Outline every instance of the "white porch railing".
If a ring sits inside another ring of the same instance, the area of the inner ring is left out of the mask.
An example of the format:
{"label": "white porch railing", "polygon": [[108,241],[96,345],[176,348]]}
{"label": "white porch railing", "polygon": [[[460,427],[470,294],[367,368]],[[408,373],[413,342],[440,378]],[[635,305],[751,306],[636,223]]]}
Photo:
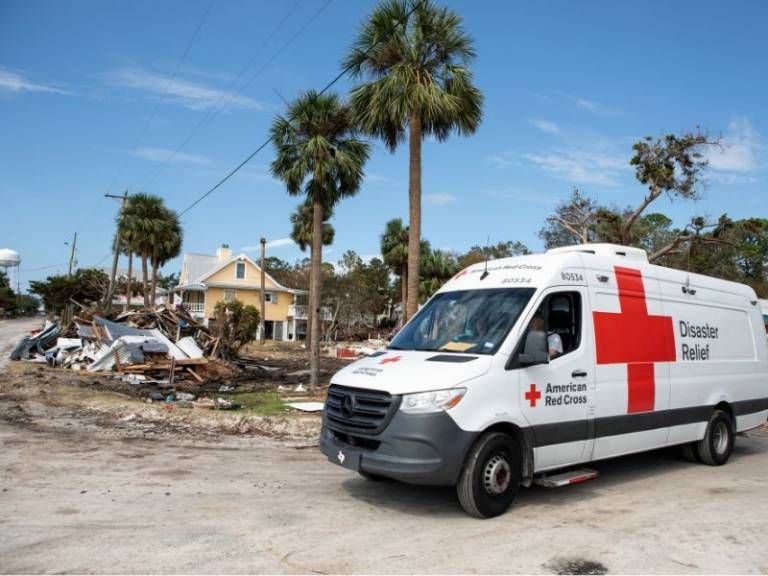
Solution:
{"label": "white porch railing", "polygon": [[302,305],[290,304],[288,310],[288,316],[293,317],[297,319],[307,319],[307,311],[308,307],[306,305]]}
{"label": "white porch railing", "polygon": [[193,314],[204,314],[205,310],[205,303],[196,303],[184,302],[183,305],[186,310]]}
{"label": "white porch railing", "polygon": [[[308,317],[308,305],[302,305],[290,304],[288,310],[288,316],[300,320],[306,320]],[[331,321],[333,317],[332,311],[330,307],[321,307],[321,314],[323,321]]]}

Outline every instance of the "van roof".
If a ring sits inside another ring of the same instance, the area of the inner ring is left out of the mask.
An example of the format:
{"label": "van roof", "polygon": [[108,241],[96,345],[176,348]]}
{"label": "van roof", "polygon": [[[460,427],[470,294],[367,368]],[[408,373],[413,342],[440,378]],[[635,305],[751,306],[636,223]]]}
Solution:
{"label": "van roof", "polygon": [[[645,251],[639,248],[610,244],[597,243],[553,248],[544,253],[492,260],[474,264],[461,271],[443,285],[440,291],[511,287],[528,287],[533,288],[569,284],[581,284],[585,282],[564,281],[563,274],[570,269],[577,273],[583,273],[585,267],[612,272],[615,266],[637,267],[650,277],[708,288],[756,301],[757,297],[752,288],[747,285],[651,264]],[[488,274],[483,274],[487,268]]]}
{"label": "van roof", "polygon": [[647,252],[641,248],[629,247],[615,244],[603,243],[595,243],[593,244],[585,244],[568,246],[550,249],[546,251],[546,254],[559,254],[577,252],[612,257],[617,257],[644,262],[648,262]]}

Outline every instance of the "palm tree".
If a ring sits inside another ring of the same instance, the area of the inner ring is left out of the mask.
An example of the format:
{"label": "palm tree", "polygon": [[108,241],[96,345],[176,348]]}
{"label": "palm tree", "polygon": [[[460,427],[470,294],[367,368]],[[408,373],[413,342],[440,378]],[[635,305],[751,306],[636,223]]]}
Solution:
{"label": "palm tree", "polygon": [[[124,235],[126,231],[121,224],[118,217],[118,226],[120,237],[120,244],[119,248],[120,254],[124,255],[128,257],[128,267],[125,293],[126,291],[126,300],[122,310],[126,311],[129,309],[132,295],[133,260],[134,251],[130,243]],[[114,241],[112,245],[116,245]]]}
{"label": "palm tree", "polygon": [[126,211],[126,206],[124,206],[119,213],[117,223],[118,232],[120,236],[121,253],[128,257],[128,267],[126,289],[126,302],[124,306],[124,311],[129,309],[133,291],[133,255],[139,252],[138,246],[138,242],[140,231],[134,228],[135,220],[131,219]]}
{"label": "palm tree", "polygon": [[451,255],[441,250],[431,250],[428,243],[422,245],[423,256],[420,283],[420,302],[425,302],[448,280],[458,272],[459,266],[455,258],[451,257]]}
{"label": "palm tree", "polygon": [[[313,207],[311,202],[305,201],[297,206],[296,211],[290,215],[290,219],[292,226],[290,237],[299,247],[302,252],[305,252],[308,247],[310,248],[310,262],[312,253],[312,229]],[[335,236],[335,230],[332,225],[328,222],[333,216],[333,208],[331,207],[325,210],[323,215],[324,219],[322,230],[322,242],[323,246],[328,246],[332,244]],[[308,308],[307,321],[307,349],[311,350],[311,328],[313,317],[311,308]]]}
{"label": "palm tree", "polygon": [[472,83],[472,73],[468,66],[475,56],[472,38],[463,31],[461,17],[454,11],[436,6],[431,0],[385,0],[365,21],[343,62],[356,78],[366,81],[352,90],[351,103],[356,120],[363,131],[382,139],[391,152],[405,139],[407,128],[409,144],[409,229],[407,318],[418,310],[421,224],[421,152],[423,135],[430,135],[443,142],[453,130],[462,135],[472,134],[481,121],[482,94]]}
{"label": "palm tree", "polygon": [[[305,252],[309,246],[311,253],[312,233],[313,205],[309,202],[303,202],[297,206],[296,211],[290,215],[290,220],[292,227],[290,237],[299,247],[302,252]],[[331,207],[324,211],[324,219],[322,227],[322,245],[327,246],[332,245],[335,235],[335,230],[332,225],[328,222],[333,216],[333,208]]]}
{"label": "palm tree", "polygon": [[[285,115],[276,117],[271,129],[271,138],[277,154],[271,165],[272,173],[286,184],[288,193],[293,196],[304,195],[313,206],[310,293],[310,308],[317,321],[321,303],[322,265],[322,239],[324,212],[330,209],[342,198],[354,195],[358,191],[363,179],[363,168],[369,154],[369,144],[356,138],[349,110],[336,95],[309,91],[289,105]],[[320,322],[315,321],[310,324],[310,384],[317,384],[319,367]]]}
{"label": "palm tree", "polygon": [[166,210],[160,197],[153,194],[139,193],[129,197],[122,211],[122,217],[128,230],[130,230],[134,240],[132,244],[136,252],[141,257],[144,305],[149,307],[149,278],[148,263],[156,246],[161,240],[161,234]]}
{"label": "palm tree", "polygon": [[158,270],[167,262],[180,254],[183,240],[183,232],[176,212],[164,207],[161,221],[158,226],[150,258],[152,266],[151,303],[154,305],[156,301],[157,277]]}
{"label": "palm tree", "polygon": [[408,262],[408,227],[404,226],[400,217],[387,222],[384,233],[381,235],[380,248],[384,263],[400,276],[401,284],[401,316],[399,322],[404,324],[405,313],[407,305],[407,284]]}

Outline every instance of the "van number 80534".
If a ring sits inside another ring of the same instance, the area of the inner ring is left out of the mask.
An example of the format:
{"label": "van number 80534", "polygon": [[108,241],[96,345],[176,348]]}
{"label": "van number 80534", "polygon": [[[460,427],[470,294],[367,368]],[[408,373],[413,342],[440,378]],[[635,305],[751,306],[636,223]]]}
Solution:
{"label": "van number 80534", "polygon": [[575,282],[583,282],[583,278],[582,274],[573,272],[562,272],[561,275],[562,280],[566,281]]}

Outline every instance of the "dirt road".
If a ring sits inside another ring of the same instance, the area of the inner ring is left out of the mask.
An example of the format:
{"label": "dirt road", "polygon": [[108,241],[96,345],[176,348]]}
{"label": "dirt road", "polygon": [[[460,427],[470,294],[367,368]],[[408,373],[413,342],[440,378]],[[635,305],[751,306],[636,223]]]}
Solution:
{"label": "dirt road", "polygon": [[137,422],[126,422],[121,430],[108,431],[59,416],[53,429],[36,419],[34,404],[16,418],[6,412],[0,430],[0,570],[8,572],[305,573],[446,573],[554,572],[589,567],[592,561],[615,573],[767,573],[768,497],[768,437],[739,438],[732,460],[725,467],[713,468],[683,462],[667,450],[598,464],[600,480],[556,490],[524,489],[512,511],[501,517],[481,522],[461,513],[452,491],[370,482],[324,461],[316,448],[255,437],[183,440],[176,437],[149,438],[131,433]]}
{"label": "dirt road", "polygon": [[41,328],[43,324],[43,319],[38,317],[36,318],[28,318],[8,320],[0,320],[0,369],[7,364],[9,355],[12,349],[23,335],[34,329]]}

